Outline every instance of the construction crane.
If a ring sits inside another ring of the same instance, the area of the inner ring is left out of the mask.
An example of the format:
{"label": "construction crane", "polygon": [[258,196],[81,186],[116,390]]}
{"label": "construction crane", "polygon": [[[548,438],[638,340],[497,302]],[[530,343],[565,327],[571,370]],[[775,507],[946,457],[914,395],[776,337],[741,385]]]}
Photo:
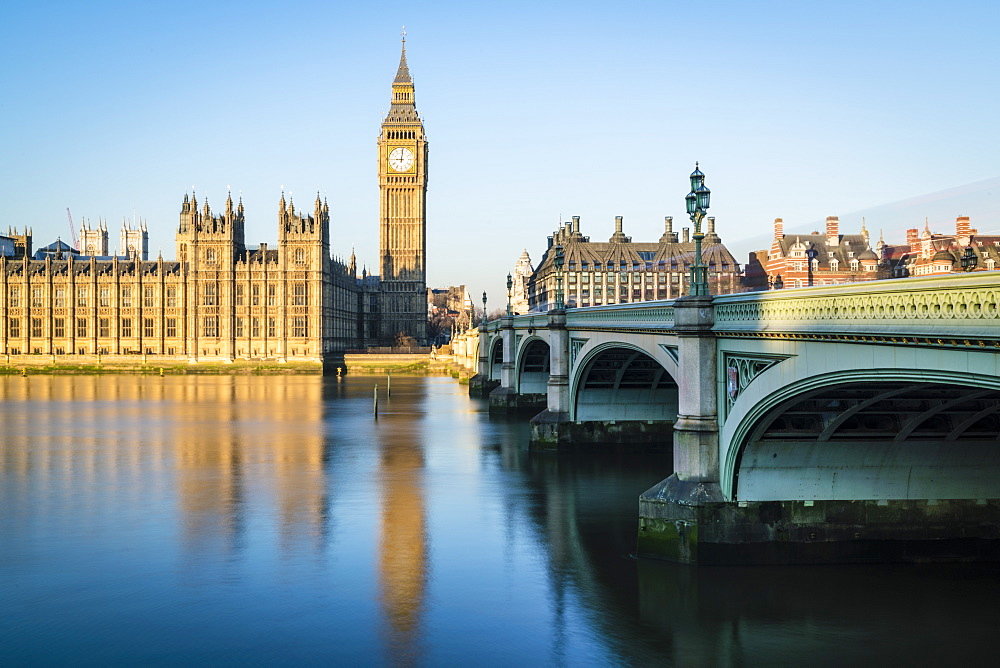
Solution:
{"label": "construction crane", "polygon": [[67,207],[67,213],[71,235],[72,244],[73,248],[79,250],[77,247],[78,245],[77,237],[74,224],[69,207]]}

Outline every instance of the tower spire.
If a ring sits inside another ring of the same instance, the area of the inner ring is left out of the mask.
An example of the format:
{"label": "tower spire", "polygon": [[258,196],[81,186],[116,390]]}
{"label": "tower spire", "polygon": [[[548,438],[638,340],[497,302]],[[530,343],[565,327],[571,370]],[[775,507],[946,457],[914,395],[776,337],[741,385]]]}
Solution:
{"label": "tower spire", "polygon": [[405,42],[406,30],[405,32],[405,25],[402,30],[401,47],[401,57],[397,73],[395,78],[394,83],[403,83],[410,84],[412,83],[406,59]]}

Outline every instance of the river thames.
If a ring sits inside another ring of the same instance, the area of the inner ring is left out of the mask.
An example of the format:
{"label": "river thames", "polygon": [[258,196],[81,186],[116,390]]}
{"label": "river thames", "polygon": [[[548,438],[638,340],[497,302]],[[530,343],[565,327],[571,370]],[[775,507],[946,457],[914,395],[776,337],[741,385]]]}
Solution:
{"label": "river thames", "polygon": [[[393,377],[387,399],[385,377],[219,376],[8,376],[0,378],[0,665],[89,664],[593,665],[992,664],[1000,619],[1000,581],[996,565],[946,564],[820,567],[696,568],[634,558],[638,494],[669,475],[672,463],[666,455],[557,455],[527,452],[527,420],[496,420],[452,378]],[[375,383],[382,393],[377,420],[371,411]]]}

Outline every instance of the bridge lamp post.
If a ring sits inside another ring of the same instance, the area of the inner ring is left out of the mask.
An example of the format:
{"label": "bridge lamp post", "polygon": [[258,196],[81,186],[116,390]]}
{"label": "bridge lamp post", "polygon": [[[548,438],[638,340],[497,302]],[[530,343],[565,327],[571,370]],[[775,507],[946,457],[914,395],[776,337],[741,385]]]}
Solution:
{"label": "bridge lamp post", "polygon": [[512,315],[511,301],[512,287],[513,286],[512,275],[508,272],[507,281],[507,302],[506,313],[508,317]]}
{"label": "bridge lamp post", "polygon": [[488,321],[487,314],[487,294],[485,290],[482,297],[483,307],[483,314],[482,323],[485,327]]}
{"label": "bridge lamp post", "polygon": [[968,272],[974,271],[978,263],[978,259],[970,243],[966,248],[960,260],[963,271]]}
{"label": "bridge lamp post", "polygon": [[556,270],[556,292],[555,309],[565,309],[564,302],[562,278],[562,271],[564,264],[564,250],[561,244],[556,246],[554,262]]}
{"label": "bridge lamp post", "polygon": [[809,248],[806,252],[808,264],[808,286],[812,287],[814,283],[813,266],[813,260],[818,256],[818,251],[813,248]]}
{"label": "bridge lamp post", "polygon": [[691,269],[689,295],[694,296],[703,296],[709,294],[709,290],[706,267],[702,263],[702,241],[705,236],[701,228],[701,223],[709,207],[711,190],[704,185],[705,175],[698,169],[698,165],[696,161],[696,170],[690,174],[691,191],[685,198],[687,211],[694,227],[693,238],[695,242],[695,262]]}

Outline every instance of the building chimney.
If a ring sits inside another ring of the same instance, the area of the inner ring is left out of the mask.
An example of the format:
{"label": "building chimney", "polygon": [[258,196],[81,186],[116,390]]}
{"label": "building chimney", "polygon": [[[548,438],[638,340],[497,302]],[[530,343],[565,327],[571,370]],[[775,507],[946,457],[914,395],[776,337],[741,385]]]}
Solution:
{"label": "building chimney", "polygon": [[673,230],[673,220],[672,216],[665,216],[664,220],[665,222],[663,235],[660,238],[660,243],[677,243],[677,234]]}
{"label": "building chimney", "polygon": [[690,239],[689,235],[690,231],[688,227],[684,227],[683,229],[682,227],[682,243],[689,243]]}
{"label": "building chimney", "polygon": [[783,218],[774,218],[774,236],[776,240],[784,237],[783,229]]}
{"label": "building chimney", "polygon": [[836,216],[828,216],[826,219],[826,242],[828,246],[835,246],[839,245],[839,218]]}
{"label": "building chimney", "polygon": [[615,216],[615,231],[610,240],[611,243],[625,243],[627,240],[623,232],[623,216]]}
{"label": "building chimney", "polygon": [[977,233],[976,229],[971,228],[970,220],[970,216],[958,216],[956,219],[956,235],[958,244],[962,246],[966,246],[970,244],[973,236]]}
{"label": "building chimney", "polygon": [[580,235],[580,216],[572,216],[572,231],[574,235]]}
{"label": "building chimney", "polygon": [[906,244],[911,247],[911,251],[919,242],[919,230],[916,228],[906,229]]}
{"label": "building chimney", "polygon": [[715,228],[715,217],[707,217],[707,230],[706,235],[716,235]]}

